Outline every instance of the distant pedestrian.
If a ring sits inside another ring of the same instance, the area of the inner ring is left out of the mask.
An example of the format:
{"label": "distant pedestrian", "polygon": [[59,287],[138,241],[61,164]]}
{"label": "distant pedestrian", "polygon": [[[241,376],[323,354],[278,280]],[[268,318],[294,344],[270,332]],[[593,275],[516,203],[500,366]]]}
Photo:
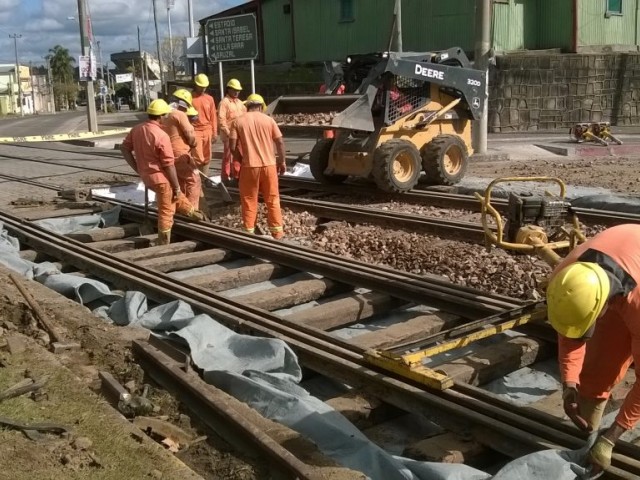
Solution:
{"label": "distant pedestrian", "polygon": [[229,138],[230,132],[233,122],[247,111],[246,107],[239,98],[239,94],[242,89],[240,82],[236,79],[231,79],[227,84],[227,94],[221,101],[219,105],[219,125],[224,149],[221,170],[221,178],[223,183],[228,184],[231,179],[239,179],[240,165],[234,162],[232,152],[229,145]]}
{"label": "distant pedestrian", "polygon": [[204,74],[198,74],[195,78],[194,82],[193,99],[192,106],[198,113],[197,119],[193,121],[197,143],[196,149],[197,155],[196,160],[200,171],[208,177],[212,152],[212,145],[215,144],[218,138],[218,123],[216,107],[213,97],[205,93],[206,89],[209,85],[208,77]]}
{"label": "distant pedestrian", "polygon": [[148,120],[132,128],[121,146],[121,151],[125,160],[140,176],[146,187],[155,192],[158,214],[158,245],[165,245],[170,243],[172,228],[176,211],[193,219],[204,220],[204,215],[193,206],[181,191],[174,164],[175,160],[169,136],[161,127],[161,119],[172,110],[164,100],[159,99],[152,101],[147,110]]}
{"label": "distant pedestrian", "polygon": [[[248,110],[246,114],[235,120],[231,127],[230,134],[229,147],[241,164],[239,187],[241,202],[243,227],[246,232],[254,233],[258,210],[258,193],[262,194],[267,210],[267,219],[271,235],[276,239],[280,239],[284,236],[282,212],[280,206],[278,175],[284,173],[286,169],[285,156],[285,148],[282,135],[275,121],[270,117],[263,113],[266,108],[264,100],[259,94],[252,94],[247,98],[246,105]],[[242,154],[236,149],[240,144]]]}
{"label": "distant pedestrian", "polygon": [[173,94],[175,101],[175,109],[166,116],[162,122],[163,130],[169,135],[175,160],[175,167],[181,189],[191,204],[197,207],[199,203],[201,191],[201,180],[197,168],[195,151],[196,145],[196,138],[194,128],[189,120],[187,111],[193,110],[191,93],[185,89],[178,89]]}

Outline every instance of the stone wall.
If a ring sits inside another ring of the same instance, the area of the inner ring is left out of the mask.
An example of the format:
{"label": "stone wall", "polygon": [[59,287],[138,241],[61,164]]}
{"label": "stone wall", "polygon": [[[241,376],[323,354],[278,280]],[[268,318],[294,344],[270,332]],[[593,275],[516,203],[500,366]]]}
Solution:
{"label": "stone wall", "polygon": [[578,122],[609,121],[614,125],[640,125],[640,53],[574,54],[536,54],[530,53],[505,55],[496,57],[496,64],[490,72],[489,128],[491,132],[506,132],[567,129]]}

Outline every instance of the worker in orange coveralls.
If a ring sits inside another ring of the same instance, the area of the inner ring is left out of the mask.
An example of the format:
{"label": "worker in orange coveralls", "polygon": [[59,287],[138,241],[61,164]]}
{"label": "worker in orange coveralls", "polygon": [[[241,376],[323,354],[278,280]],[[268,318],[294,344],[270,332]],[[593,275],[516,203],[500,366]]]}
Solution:
{"label": "worker in orange coveralls", "polygon": [[[282,134],[274,120],[263,113],[266,108],[264,100],[259,94],[251,94],[246,101],[248,112],[233,123],[230,133],[230,148],[242,165],[239,181],[239,190],[241,199],[242,217],[244,230],[249,233],[254,233],[258,209],[258,194],[261,193],[267,208],[267,219],[270,232],[273,238],[280,239],[284,236],[282,214],[281,210],[278,183],[278,175],[284,173],[286,169],[285,158],[285,149]],[[242,156],[236,148],[237,144],[241,145]],[[274,143],[277,148],[277,163],[274,148]]]}
{"label": "worker in orange coveralls", "polygon": [[232,151],[229,146],[229,138],[231,127],[235,119],[243,115],[247,110],[244,104],[239,98],[239,94],[243,88],[237,79],[230,79],[227,85],[227,95],[220,101],[218,116],[220,131],[224,147],[222,164],[221,169],[221,179],[224,184],[228,184],[231,179],[238,180],[240,171],[240,164],[233,161]]}
{"label": "worker in orange coveralls", "polygon": [[191,204],[195,206],[199,204],[201,192],[201,180],[197,170],[197,163],[194,155],[196,146],[196,137],[194,127],[190,122],[187,112],[193,110],[191,93],[185,89],[177,89],[172,96],[177,100],[175,109],[164,118],[162,124],[163,129],[169,136],[175,160],[175,167],[181,189]]}
{"label": "worker in orange coveralls", "polygon": [[204,92],[209,85],[208,77],[204,74],[198,74],[194,80],[194,86],[192,98],[192,106],[198,113],[198,118],[193,123],[195,130],[197,144],[197,148],[196,146],[198,169],[208,177],[212,152],[212,145],[216,143],[218,136],[218,124],[216,106],[213,98]]}
{"label": "worker in orange coveralls", "polygon": [[[620,225],[603,231],[572,251],[554,271],[547,290],[548,319],[559,335],[559,360],[563,385],[564,411],[578,427],[586,431],[598,430],[611,389],[621,381],[631,363],[635,363],[636,377],[640,378],[640,264],[640,225]],[[598,437],[590,452],[589,460],[595,473],[610,467],[613,445],[625,431],[633,428],[640,418],[640,383],[636,382],[626,397],[613,425]]]}
{"label": "worker in orange coveralls", "polygon": [[147,110],[148,120],[132,128],[121,146],[121,151],[126,161],[140,176],[145,185],[155,192],[158,212],[158,245],[165,245],[170,243],[174,215],[176,211],[193,219],[204,220],[204,215],[191,204],[181,191],[174,163],[174,158],[170,139],[161,126],[161,119],[171,111],[170,106],[163,100],[159,99],[152,101]]}
{"label": "worker in orange coveralls", "polygon": [[[323,130],[323,138],[327,139],[331,139],[335,138],[335,130]],[[344,83],[341,83],[339,87],[335,90],[334,95],[342,95],[345,93],[346,87]],[[320,94],[325,94],[327,90],[327,84],[322,84],[319,91]]]}

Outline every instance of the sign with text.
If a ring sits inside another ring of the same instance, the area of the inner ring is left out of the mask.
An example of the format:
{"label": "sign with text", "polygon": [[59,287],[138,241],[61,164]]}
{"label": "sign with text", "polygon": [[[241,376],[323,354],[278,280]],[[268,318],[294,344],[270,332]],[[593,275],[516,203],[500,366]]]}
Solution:
{"label": "sign with text", "polygon": [[258,40],[256,18],[254,14],[245,14],[229,17],[219,18],[208,20],[206,24],[206,30],[208,53],[208,57],[212,62],[227,61],[252,60],[256,59],[258,55]]}
{"label": "sign with text", "polygon": [[133,81],[133,73],[127,73],[123,74],[116,74],[115,77],[116,83],[120,83],[131,82]]}

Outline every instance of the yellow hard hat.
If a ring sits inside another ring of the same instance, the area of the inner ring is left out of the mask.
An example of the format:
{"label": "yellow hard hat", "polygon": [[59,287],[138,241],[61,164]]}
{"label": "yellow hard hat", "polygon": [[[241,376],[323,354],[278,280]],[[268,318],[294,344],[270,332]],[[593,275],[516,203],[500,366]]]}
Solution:
{"label": "yellow hard hat", "polygon": [[242,87],[240,83],[237,79],[234,78],[229,80],[226,86],[235,90],[240,91],[242,90]]}
{"label": "yellow hard hat", "polygon": [[566,337],[576,339],[583,337],[589,330],[601,313],[608,300],[610,289],[610,281],[605,271],[598,264],[589,262],[576,262],[560,270],[551,280],[547,289],[547,309],[549,322],[557,332]]}
{"label": "yellow hard hat", "polygon": [[197,86],[205,88],[209,86],[209,80],[207,76],[207,75],[201,73],[201,74],[196,75],[195,80],[194,78],[195,83]]}
{"label": "yellow hard hat", "polygon": [[185,101],[188,105],[192,105],[192,96],[191,92],[187,90],[182,88],[177,90],[173,92],[173,96],[178,99]]}
{"label": "yellow hard hat", "polygon": [[266,105],[264,100],[262,96],[258,94],[255,93],[248,96],[244,103],[245,105],[258,104],[262,105],[263,112],[265,109],[266,111]]}
{"label": "yellow hard hat", "polygon": [[149,115],[160,116],[170,113],[171,109],[165,100],[161,99],[156,99],[150,103],[147,109],[147,112]]}
{"label": "yellow hard hat", "polygon": [[196,116],[198,115],[198,111],[193,107],[191,106],[187,109],[186,114],[187,116],[192,117]]}

